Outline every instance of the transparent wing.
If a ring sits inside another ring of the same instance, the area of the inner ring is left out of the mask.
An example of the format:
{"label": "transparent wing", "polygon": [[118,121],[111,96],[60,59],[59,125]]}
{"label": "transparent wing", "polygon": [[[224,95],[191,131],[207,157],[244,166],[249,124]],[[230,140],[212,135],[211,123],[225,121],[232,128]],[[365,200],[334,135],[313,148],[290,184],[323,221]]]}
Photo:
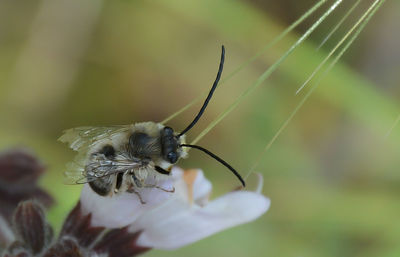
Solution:
{"label": "transparent wing", "polygon": [[116,174],[125,172],[142,166],[139,162],[132,161],[123,155],[118,155],[115,159],[111,160],[106,158],[103,154],[98,154],[95,159],[88,164],[84,164],[86,159],[83,153],[78,153],[74,161],[68,164],[65,173],[65,178],[64,183],[69,184],[81,184],[88,183],[97,179]]}
{"label": "transparent wing", "polygon": [[89,178],[85,175],[83,161],[82,162],[78,162],[74,161],[67,164],[66,169],[64,173],[64,183],[67,184],[73,185],[74,184],[81,184],[88,183],[94,179],[90,178]]}
{"label": "transparent wing", "polygon": [[100,127],[90,127],[88,126],[84,127],[80,127],[69,129],[64,131],[64,133],[58,140],[64,143],[68,143],[71,149],[78,151],[82,149],[87,149],[91,146],[96,142],[100,140],[108,138],[113,136],[114,134],[126,131],[130,129],[132,125],[118,125],[120,126]]}
{"label": "transparent wing", "polygon": [[[87,154],[90,148],[99,141],[104,139],[109,138],[118,133],[128,131],[132,125],[119,125],[121,126],[99,127],[79,127],[66,130],[62,136],[58,140],[64,143],[68,143],[71,149],[78,152],[76,156],[72,162],[67,164],[66,170],[64,173],[64,184],[80,184],[87,183],[96,179],[96,177],[88,177],[85,173],[85,169],[87,157]],[[106,175],[110,175],[113,173],[105,174]]]}

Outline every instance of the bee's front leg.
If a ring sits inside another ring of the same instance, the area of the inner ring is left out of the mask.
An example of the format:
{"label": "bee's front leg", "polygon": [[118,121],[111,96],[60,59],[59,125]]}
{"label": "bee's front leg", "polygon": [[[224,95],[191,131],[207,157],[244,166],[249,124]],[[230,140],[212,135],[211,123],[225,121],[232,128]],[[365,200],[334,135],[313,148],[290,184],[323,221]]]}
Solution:
{"label": "bee's front leg", "polygon": [[136,194],[138,197],[141,203],[142,204],[146,204],[146,203],[143,199],[139,192],[137,191],[132,187],[128,189],[127,192]]}
{"label": "bee's front leg", "polygon": [[141,203],[142,204],[146,204],[146,203],[143,199],[139,192],[135,190],[135,187],[140,188],[144,187],[143,186],[142,182],[138,179],[134,173],[131,174],[132,181],[131,185],[128,189],[127,192],[136,194],[138,197]]}
{"label": "bee's front leg", "polygon": [[154,188],[164,191],[164,192],[173,193],[175,192],[175,188],[174,187],[171,189],[166,189],[156,185],[150,184],[143,184],[145,185],[142,187],[148,188]]}
{"label": "bee's front leg", "polygon": [[136,177],[135,173],[132,173],[132,179],[135,185],[139,188],[143,187],[142,182]]}

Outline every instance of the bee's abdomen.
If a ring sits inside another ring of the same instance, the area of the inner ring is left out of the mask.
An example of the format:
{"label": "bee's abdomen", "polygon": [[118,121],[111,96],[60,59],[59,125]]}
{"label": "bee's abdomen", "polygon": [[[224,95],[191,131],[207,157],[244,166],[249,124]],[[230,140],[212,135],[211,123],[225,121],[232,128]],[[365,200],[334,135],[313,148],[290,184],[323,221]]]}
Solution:
{"label": "bee's abdomen", "polygon": [[106,196],[111,194],[112,193],[113,181],[113,176],[106,176],[108,177],[98,178],[90,182],[89,181],[89,185],[93,191],[102,196]]}

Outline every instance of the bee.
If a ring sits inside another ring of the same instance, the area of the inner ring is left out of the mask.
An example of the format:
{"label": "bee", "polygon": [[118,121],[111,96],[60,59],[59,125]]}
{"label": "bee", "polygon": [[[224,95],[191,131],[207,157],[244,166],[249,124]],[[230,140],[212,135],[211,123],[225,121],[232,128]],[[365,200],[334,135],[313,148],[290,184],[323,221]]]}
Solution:
{"label": "bee", "polygon": [[219,162],[230,170],[245,187],[245,182],[237,171],[221,158],[201,146],[186,144],[185,135],[198,121],[204,112],[219,82],[223,69],[226,49],[222,46],[221,58],[217,75],[209,93],[197,115],[189,125],[179,133],[161,123],[149,122],[144,122],[127,125],[104,127],[79,127],[66,130],[59,140],[69,144],[70,148],[78,152],[73,162],[68,165],[65,173],[68,184],[77,184],[88,183],[92,190],[100,196],[110,196],[124,192],[135,193],[143,205],[145,203],[140,194],[141,188],[153,188],[173,193],[175,189],[169,190],[158,186],[159,181],[168,178],[172,168],[179,160],[188,156],[187,148],[192,148],[202,151]]}

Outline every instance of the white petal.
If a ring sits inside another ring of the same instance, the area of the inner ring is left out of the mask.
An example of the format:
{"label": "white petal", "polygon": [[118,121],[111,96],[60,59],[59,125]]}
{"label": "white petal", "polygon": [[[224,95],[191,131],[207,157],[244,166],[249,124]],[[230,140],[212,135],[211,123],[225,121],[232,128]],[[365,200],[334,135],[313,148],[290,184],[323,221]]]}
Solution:
{"label": "white petal", "polygon": [[177,180],[181,178],[183,174],[184,171],[180,168],[176,166],[173,166],[172,170],[171,171],[171,175],[174,180]]}
{"label": "white petal", "polygon": [[175,249],[199,240],[225,229],[244,223],[252,221],[267,211],[270,204],[270,200],[262,195],[251,192],[243,191],[236,191],[227,194],[211,202],[203,208],[193,205],[191,207],[184,202],[174,197],[162,205],[143,216],[137,219],[130,229],[132,231],[143,230],[136,244],[147,247],[162,249]]}
{"label": "white petal", "polygon": [[211,182],[207,179],[205,177],[203,173],[203,171],[199,170],[193,186],[193,198],[196,203],[202,206],[206,204],[211,193],[212,187],[212,186]]}
{"label": "white petal", "polygon": [[[166,201],[174,193],[165,192],[156,188],[144,188],[139,191],[143,199],[146,203],[142,204],[136,194],[132,193],[124,193],[110,197],[103,197],[94,192],[89,185],[85,185],[82,190],[81,195],[81,199],[82,209],[84,213],[92,213],[92,226],[104,226],[110,228],[114,228],[126,226],[133,222],[143,213]],[[159,186],[166,189],[172,188],[172,179],[171,179],[160,182]]]}
{"label": "white petal", "polygon": [[173,194],[173,197],[183,199],[188,202],[189,200],[188,193],[188,189],[186,185],[184,180],[182,179],[183,177],[184,171],[181,169],[175,166],[174,166],[171,171],[171,176],[173,180],[175,191]]}
{"label": "white petal", "polygon": [[175,184],[176,191],[178,192],[179,197],[186,201],[189,205],[194,203],[201,206],[205,205],[208,201],[209,195],[211,194],[212,186],[210,181],[205,178],[203,172],[199,169],[186,170],[186,171],[182,173],[181,179],[177,178]]}

